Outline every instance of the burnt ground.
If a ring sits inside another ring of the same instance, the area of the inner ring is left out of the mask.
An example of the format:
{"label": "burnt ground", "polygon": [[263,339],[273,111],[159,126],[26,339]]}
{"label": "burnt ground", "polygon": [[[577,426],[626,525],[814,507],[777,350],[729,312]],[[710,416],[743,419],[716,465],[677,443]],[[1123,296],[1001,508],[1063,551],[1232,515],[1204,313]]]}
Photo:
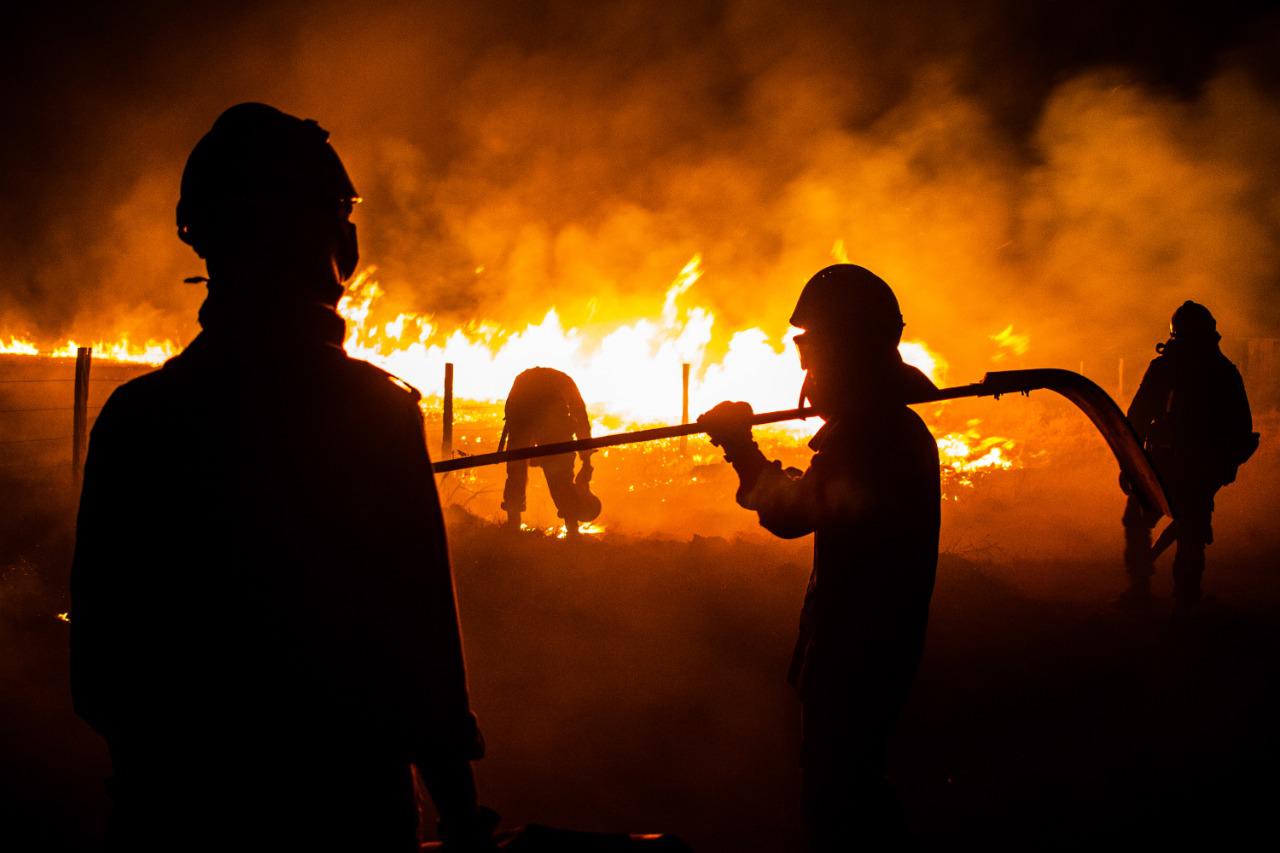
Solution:
{"label": "burnt ground", "polygon": [[[1081,846],[1228,847],[1252,830],[1271,835],[1280,741],[1280,580],[1274,574],[1277,553],[1212,552],[1210,586],[1219,600],[1192,618],[1178,618],[1163,602],[1148,614],[1123,614],[1106,603],[1120,585],[1110,560],[1044,560],[1034,564],[993,555],[943,555],[926,658],[894,750],[893,778],[924,849],[1063,849]],[[511,825],[533,821],[585,828],[680,832],[700,851],[791,850],[798,823],[797,708],[783,680],[807,566],[807,546],[746,535],[734,539],[609,536],[575,545],[534,534],[507,535],[461,512],[450,519],[475,706],[486,731],[490,755],[478,766],[483,793]],[[100,783],[107,767],[103,746],[71,713],[66,685],[65,577],[70,545],[71,492],[57,483],[7,483],[0,559],[0,846],[13,850],[93,850],[107,810]],[[193,805],[193,823],[218,819]]]}

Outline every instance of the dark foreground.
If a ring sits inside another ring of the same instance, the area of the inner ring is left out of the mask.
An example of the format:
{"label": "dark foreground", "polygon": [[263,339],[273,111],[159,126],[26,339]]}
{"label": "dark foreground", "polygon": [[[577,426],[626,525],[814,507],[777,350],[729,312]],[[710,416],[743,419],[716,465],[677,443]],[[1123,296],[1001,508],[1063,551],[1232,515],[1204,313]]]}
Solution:
{"label": "dark foreground", "polygon": [[[1274,554],[1234,557],[1214,553],[1208,585],[1219,601],[1190,618],[1176,618],[1162,601],[1148,614],[1121,613],[1105,603],[1120,584],[1114,566],[1081,561],[1019,565],[944,555],[925,663],[896,745],[893,775],[913,826],[924,849],[1066,849],[1084,845],[1180,848],[1276,836],[1271,812],[1280,790],[1280,604]],[[807,544],[757,540],[615,538],[571,544],[531,534],[507,535],[460,513],[450,519],[475,704],[488,738],[489,757],[479,765],[481,789],[509,826],[532,821],[599,830],[660,831],[680,833],[699,851],[793,850],[798,825],[797,708],[783,681],[807,566]],[[65,568],[69,554],[68,498],[48,487],[24,490],[0,526],[0,849],[93,850],[107,812],[100,782],[108,767],[102,745],[72,716],[66,691]],[[192,832],[217,817],[192,804]]]}

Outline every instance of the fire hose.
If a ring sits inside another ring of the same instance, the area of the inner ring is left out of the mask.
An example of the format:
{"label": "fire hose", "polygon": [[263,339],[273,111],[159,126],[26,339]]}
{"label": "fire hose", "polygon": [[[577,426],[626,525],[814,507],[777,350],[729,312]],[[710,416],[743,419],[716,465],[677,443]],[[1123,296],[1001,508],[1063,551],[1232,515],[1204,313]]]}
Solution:
{"label": "fire hose", "polygon": [[[1102,388],[1078,373],[1056,368],[989,372],[979,383],[934,389],[904,402],[911,405],[972,397],[999,396],[1015,393],[1027,395],[1034,390],[1050,390],[1062,395],[1083,411],[1103,437],[1139,499],[1152,511],[1170,516],[1169,505],[1158,475],[1125,414]],[[579,440],[538,445],[460,457],[434,463],[433,472],[440,473],[552,455],[576,453],[621,445],[682,437],[706,432],[701,424],[690,423],[618,433]],[[809,418],[819,414],[814,408],[798,408],[757,414],[749,420],[752,426]]]}

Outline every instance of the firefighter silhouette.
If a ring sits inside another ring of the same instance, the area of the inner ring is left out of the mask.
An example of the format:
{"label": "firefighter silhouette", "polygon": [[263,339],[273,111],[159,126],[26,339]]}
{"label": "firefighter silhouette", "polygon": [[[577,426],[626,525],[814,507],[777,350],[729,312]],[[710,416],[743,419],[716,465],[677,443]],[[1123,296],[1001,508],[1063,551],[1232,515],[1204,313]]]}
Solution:
{"label": "firefighter silhouette", "polygon": [[[584,401],[571,376],[552,368],[535,367],[518,374],[505,402],[505,422],[498,450],[513,449],[590,438],[591,428]],[[593,471],[590,450],[580,453],[582,464],[575,479],[573,453],[508,462],[503,504],[509,526],[518,530],[525,509],[529,465],[541,468],[559,516],[564,522],[567,537],[578,536],[580,522],[595,520],[601,510],[601,504],[589,489]]]}
{"label": "firefighter silhouette", "polygon": [[441,815],[441,831],[455,849],[477,849],[491,836],[496,817],[478,806],[470,763],[483,749],[469,701],[444,524],[425,443],[417,391],[343,351],[344,322],[334,308],[359,257],[355,229],[349,218],[358,196],[324,129],[264,105],[242,104],[225,111],[192,151],[183,175],[177,214],[180,237],[208,262],[208,296],[198,314],[202,330],[181,355],[113,392],[93,430],[83,484],[71,584],[71,676],[76,711],[107,740],[113,760],[111,850],[417,850],[418,816],[412,770],[416,765]]}
{"label": "firefighter silhouette", "polygon": [[814,558],[790,675],[802,701],[803,802],[809,849],[816,851],[897,850],[907,843],[904,824],[885,776],[887,742],[912,683],[922,650],[937,562],[940,515],[939,456],[929,429],[904,401],[934,388],[926,376],[903,362],[896,348],[904,326],[895,295],[886,283],[863,267],[841,263],[818,272],[805,286],[790,322],[805,331],[796,338],[806,372],[805,392],[826,422],[809,445],[817,452],[803,475],[768,460],[752,439],[749,404],[723,402],[698,419],[739,475],[738,503],[757,512],[761,525],[782,539],[814,534]]}
{"label": "firefighter silhouette", "polygon": [[[1191,606],[1201,599],[1206,545],[1213,542],[1212,516],[1216,491],[1235,480],[1238,467],[1248,460],[1258,446],[1258,434],[1253,432],[1251,411],[1240,374],[1233,363],[1221,352],[1215,318],[1205,306],[1188,300],[1172,314],[1170,339],[1156,346],[1159,355],[1150,364],[1128,410],[1128,418],[1143,441],[1168,495],[1173,517],[1167,534],[1160,538],[1177,540],[1173,569],[1175,603]],[[1155,571],[1151,532],[1159,516],[1151,515],[1137,498],[1130,496],[1124,513],[1125,561],[1130,586],[1119,603],[1142,605],[1150,600],[1149,579]]]}

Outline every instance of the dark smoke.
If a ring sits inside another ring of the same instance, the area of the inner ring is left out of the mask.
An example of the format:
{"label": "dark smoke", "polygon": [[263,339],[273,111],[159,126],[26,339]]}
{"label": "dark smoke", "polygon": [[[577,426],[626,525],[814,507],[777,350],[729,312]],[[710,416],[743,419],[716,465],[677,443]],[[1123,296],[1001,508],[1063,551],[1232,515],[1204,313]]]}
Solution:
{"label": "dark smoke", "polygon": [[1273,333],[1280,316],[1271,288],[1280,270],[1276,16],[1246,4],[1202,4],[1182,12],[1145,2],[1118,11],[1103,3],[807,4],[740,2],[547,4],[222,5],[216,13],[156,5],[68,14],[22,12],[5,43],[6,97],[15,126],[6,134],[0,249],[7,261],[2,331],[56,340],[71,336],[190,337],[201,290],[178,283],[201,265],[173,236],[172,208],[184,155],[220,110],[256,98],[320,120],[329,128],[367,202],[359,217],[366,261],[377,264],[393,301],[458,323],[479,317],[520,324],[556,305],[569,325],[655,314],[667,283],[695,251],[703,253],[707,274],[690,296],[717,309],[719,335],[749,324],[780,334],[797,285],[843,240],[851,258],[879,271],[902,292],[911,336],[927,340],[967,374],[985,368],[994,349],[986,337],[1010,324],[1032,336],[1032,355],[1069,364],[1086,353],[1147,352],[1176,304],[1191,294],[1212,306],[1229,335]]}

